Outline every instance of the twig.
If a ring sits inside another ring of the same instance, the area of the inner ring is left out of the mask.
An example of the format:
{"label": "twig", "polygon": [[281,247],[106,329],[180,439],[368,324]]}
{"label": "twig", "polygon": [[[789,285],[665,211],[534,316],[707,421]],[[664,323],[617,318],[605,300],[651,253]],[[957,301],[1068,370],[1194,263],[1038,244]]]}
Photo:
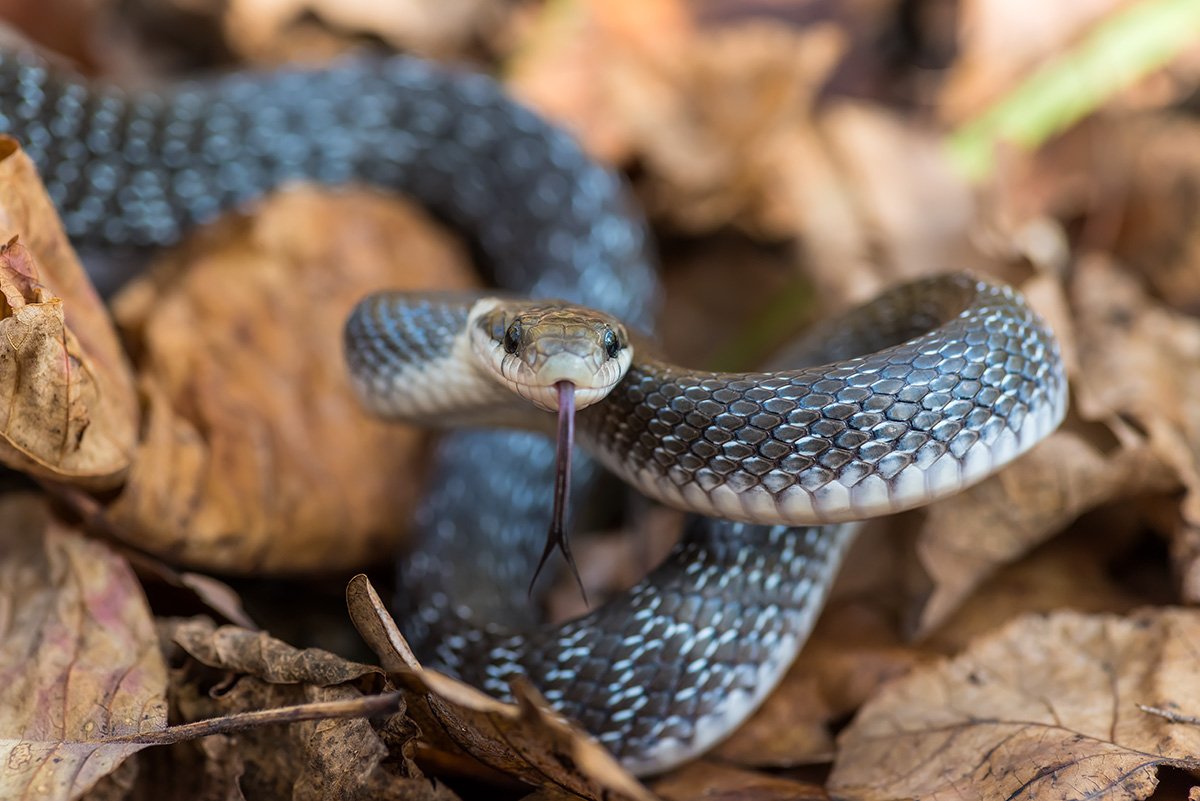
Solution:
{"label": "twig", "polygon": [[1200,717],[1191,715],[1186,715],[1169,710],[1142,704],[1137,704],[1138,708],[1147,713],[1159,716],[1171,722],[1200,726]]}

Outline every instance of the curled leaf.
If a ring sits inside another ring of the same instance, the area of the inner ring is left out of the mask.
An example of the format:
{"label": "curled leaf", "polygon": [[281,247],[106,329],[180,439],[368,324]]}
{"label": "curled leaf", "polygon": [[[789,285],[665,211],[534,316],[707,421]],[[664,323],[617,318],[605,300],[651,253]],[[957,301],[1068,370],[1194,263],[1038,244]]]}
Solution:
{"label": "curled leaf", "polygon": [[437,672],[422,668],[368,579],[361,574],[352,579],[347,589],[347,603],[352,621],[369,646],[377,653],[385,670],[396,679],[409,697],[409,714],[416,720],[426,737],[441,745],[469,755],[486,765],[533,785],[560,787],[588,799],[650,799],[654,798],[588,734],[564,721],[528,682],[518,682],[512,687],[516,705],[501,703],[473,688]]}
{"label": "curled leaf", "polygon": [[134,450],[138,413],[131,375],[109,319],[65,237],[57,217],[31,163],[10,138],[0,137],[0,241],[8,242],[0,250],[0,430],[0,461],[45,478],[97,488],[111,488],[124,480]]}
{"label": "curled leaf", "polygon": [[272,197],[253,218],[231,219],[202,233],[159,270],[126,289],[116,302],[116,316],[135,345],[147,411],[144,437],[124,492],[106,512],[112,528],[131,543],[176,563],[237,573],[337,570],[392,553],[409,518],[427,462],[420,433],[367,414],[352,392],[342,355],[342,327],[354,304],[370,292],[386,288],[431,289],[469,286],[473,277],[465,256],[427,218],[397,200],[376,195],[298,189]]}

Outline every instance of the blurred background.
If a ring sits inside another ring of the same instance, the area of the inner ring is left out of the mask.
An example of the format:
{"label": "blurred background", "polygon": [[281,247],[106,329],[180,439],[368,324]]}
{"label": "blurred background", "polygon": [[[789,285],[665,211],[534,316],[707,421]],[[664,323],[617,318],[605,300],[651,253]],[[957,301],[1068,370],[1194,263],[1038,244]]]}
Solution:
{"label": "blurred background", "polygon": [[[323,64],[349,53],[398,51],[465,65],[497,76],[514,95],[575,134],[589,154],[624,171],[653,227],[667,291],[661,332],[668,352],[686,364],[725,370],[753,366],[807,325],[906,279],[964,267],[1017,285],[1057,332],[1069,366],[1074,401],[1066,426],[1015,466],[963,495],[874,526],[855,552],[821,626],[783,689],[719,757],[743,769],[817,766],[802,776],[823,782],[834,762],[843,788],[858,785],[839,760],[835,736],[886,681],[962,648],[1021,615],[1063,609],[1123,616],[1136,607],[1200,603],[1200,1],[1181,0],[437,0],[0,0],[0,20],[88,75],[134,86],[160,85],[192,76],[293,63]],[[300,193],[204,233],[158,267],[159,277],[186,263],[238,283],[237,304],[206,298],[200,279],[140,282],[117,297],[114,308],[149,415],[170,408],[173,434],[148,424],[134,478],[102,516],[109,536],[172,565],[220,574],[237,590],[200,593],[235,620],[242,604],[281,638],[363,657],[363,648],[342,615],[345,578],[366,566],[384,587],[421,483],[422,442],[407,434],[370,453],[345,448],[348,408],[317,409],[293,399],[318,397],[341,376],[311,371],[306,343],[254,337],[279,286],[304,287],[287,312],[301,329],[336,289],[347,304],[383,278],[373,265],[402,250],[418,284],[471,281],[463,244],[428,220],[393,216],[370,198],[323,198]],[[579,557],[593,596],[632,582],[662,548],[639,535],[585,548]],[[157,615],[195,610],[141,563]],[[352,478],[367,459],[388,459],[387,480],[364,489]],[[226,329],[225,355],[263,349],[271,366],[200,352]],[[339,220],[354,223],[330,244],[299,247],[287,238],[323,235]],[[578,593],[568,586],[550,600],[552,617],[578,612]],[[668,542],[678,521],[659,511],[645,527]],[[203,458],[177,458],[184,441],[202,443]],[[332,287],[329,261],[345,266],[346,286]],[[331,332],[345,315],[339,299],[327,317]]]}

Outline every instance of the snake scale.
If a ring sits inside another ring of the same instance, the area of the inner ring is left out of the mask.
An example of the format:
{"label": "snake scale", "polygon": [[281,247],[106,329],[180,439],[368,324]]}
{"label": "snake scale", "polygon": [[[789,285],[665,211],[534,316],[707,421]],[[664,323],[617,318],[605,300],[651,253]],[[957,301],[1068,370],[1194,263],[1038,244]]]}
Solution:
{"label": "snake scale", "polygon": [[[853,534],[855,519],[917,505],[981,479],[1047,434],[1064,414],[1066,383],[1054,338],[1013,291],[957,275],[908,285],[818,331],[786,365],[825,365],[766,374],[715,374],[681,369],[639,346],[628,373],[607,400],[579,412],[579,432],[605,466],[660,501],[712,517],[695,517],[665,562],[630,592],[579,619],[558,627],[533,627],[525,589],[548,515],[554,451],[542,436],[514,431],[462,432],[445,436],[431,468],[430,493],[417,515],[418,550],[401,563],[403,631],[429,662],[504,698],[510,677],[524,672],[563,713],[577,720],[635,772],[660,771],[698,754],[726,735],[764,699],[805,640]],[[365,183],[412,196],[473,240],[490,280],[515,294],[569,300],[613,315],[634,332],[651,332],[659,294],[646,230],[618,176],[589,160],[568,136],[509,98],[491,78],[404,58],[347,61],[326,69],[237,74],[142,92],[91,82],[49,65],[34,53],[8,45],[0,50],[0,129],[17,137],[37,165],[73,241],[106,245],[164,246],[191,228],[292,180]],[[386,294],[365,300],[347,325],[350,371],[369,403],[385,412],[406,371],[438,362],[462,333],[470,303],[446,296],[402,297]],[[581,459],[574,468],[576,488],[584,495],[598,473],[595,463]]]}

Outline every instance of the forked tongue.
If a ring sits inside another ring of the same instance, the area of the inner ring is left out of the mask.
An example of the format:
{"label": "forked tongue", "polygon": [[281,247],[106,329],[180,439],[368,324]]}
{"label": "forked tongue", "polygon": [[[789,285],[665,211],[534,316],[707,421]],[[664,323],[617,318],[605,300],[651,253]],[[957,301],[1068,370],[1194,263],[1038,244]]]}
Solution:
{"label": "forked tongue", "polygon": [[530,593],[550,554],[557,547],[572,571],[586,604],[587,598],[581,578],[571,552],[565,526],[566,509],[570,490],[571,459],[574,434],[575,410],[575,385],[568,381],[558,381],[556,385],[558,405],[558,416],[556,454],[556,468],[552,517],[544,550],[529,586]]}

